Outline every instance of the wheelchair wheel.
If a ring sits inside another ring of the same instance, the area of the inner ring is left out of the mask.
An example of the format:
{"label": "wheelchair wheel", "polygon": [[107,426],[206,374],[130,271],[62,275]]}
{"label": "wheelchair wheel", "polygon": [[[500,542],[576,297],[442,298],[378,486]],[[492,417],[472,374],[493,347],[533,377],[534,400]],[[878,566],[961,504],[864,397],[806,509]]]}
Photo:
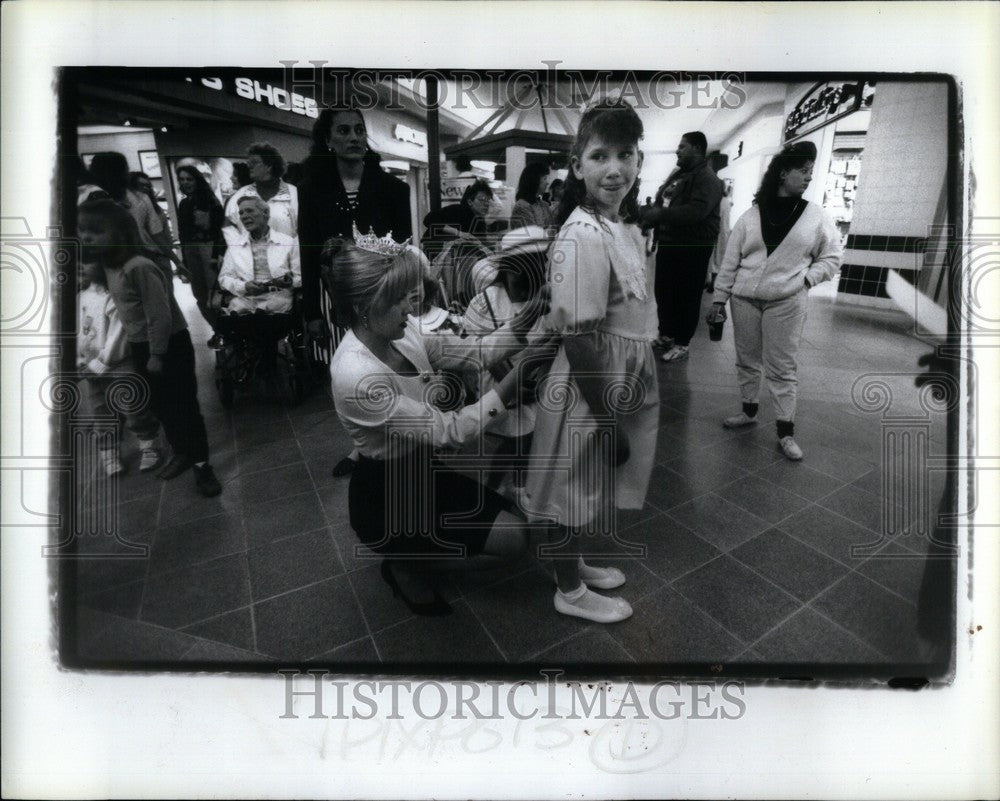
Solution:
{"label": "wheelchair wheel", "polygon": [[235,396],[235,382],[231,374],[227,360],[228,356],[226,347],[216,351],[215,382],[222,406],[227,409],[233,407]]}
{"label": "wheelchair wheel", "polygon": [[306,393],[306,385],[299,367],[299,360],[296,355],[295,348],[287,339],[278,342],[277,375],[278,388],[285,399],[292,405],[296,405],[302,402]]}

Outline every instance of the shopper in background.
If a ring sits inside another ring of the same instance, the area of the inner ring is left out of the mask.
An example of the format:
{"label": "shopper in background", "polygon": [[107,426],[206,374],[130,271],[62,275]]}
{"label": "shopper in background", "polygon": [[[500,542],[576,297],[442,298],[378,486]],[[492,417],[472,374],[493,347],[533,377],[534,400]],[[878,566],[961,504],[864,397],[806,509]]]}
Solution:
{"label": "shopper in background", "polygon": [[564,180],[556,177],[549,185],[548,200],[553,218],[553,220],[561,202],[564,189]]}
{"label": "shopper in background", "polygon": [[90,167],[90,172],[96,184],[107,193],[110,198],[127,210],[137,224],[141,243],[149,258],[160,268],[167,280],[169,291],[173,293],[171,260],[182,266],[174,253],[169,230],[164,227],[162,220],[149,197],[129,188],[130,176],[127,158],[119,152],[102,152],[94,155]]}
{"label": "shopper in background", "polygon": [[689,343],[697,327],[708,265],[719,232],[719,206],[722,195],[722,183],[711,169],[706,158],[707,141],[703,133],[696,131],[683,134],[677,148],[677,166],[657,192],[653,206],[640,208],[640,224],[644,230],[655,226],[657,230],[656,298],[659,320],[659,346],[667,349],[661,358],[669,362],[687,358]]}
{"label": "shopper in background", "polygon": [[107,432],[99,430],[99,451],[101,463],[108,477],[125,471],[125,466],[121,460],[120,441],[126,427],[137,438],[140,452],[140,472],[147,472],[156,468],[160,460],[157,442],[160,425],[138,393],[139,405],[125,411],[109,406],[108,397],[116,381],[132,372],[126,334],[106,284],[106,275],[96,260],[80,264],[80,286],[78,297],[77,367],[84,376],[83,381],[95,425],[102,421],[114,421],[115,437],[109,437]]}
{"label": "shopper in background", "polygon": [[282,179],[286,169],[286,162],[278,150],[269,143],[253,143],[248,149],[246,164],[252,181],[234,193],[227,202],[225,210],[226,223],[223,232],[227,245],[240,240],[247,233],[240,220],[239,211],[239,201],[245,197],[258,197],[268,204],[270,212],[270,227],[289,237],[296,238],[298,230],[299,200],[297,188]]}
{"label": "shopper in background", "polygon": [[293,306],[293,290],[301,285],[299,244],[296,240],[269,227],[269,205],[259,197],[248,196],[239,200],[239,212],[246,234],[227,248],[218,279],[220,287],[233,295],[228,307],[230,314],[253,313],[259,311],[272,314],[288,314]]}
{"label": "shopper in background", "polygon": [[[303,298],[303,313],[311,337],[324,343],[329,337],[329,321],[325,320],[322,309],[321,257],[325,243],[333,237],[352,238],[355,228],[366,234],[373,230],[378,237],[391,236],[396,242],[404,242],[412,236],[409,185],[382,170],[380,155],[368,147],[366,120],[360,111],[347,106],[323,109],[313,126],[311,153],[303,164],[300,188],[302,203],[300,237]],[[339,460],[331,471],[334,477],[347,476],[357,464],[357,449]]]}
{"label": "shopper in background", "polygon": [[360,111],[347,106],[322,110],[313,126],[310,156],[302,163],[302,179],[299,187],[301,203],[300,236],[303,294],[303,312],[312,337],[325,341],[329,332],[321,307],[321,256],[324,244],[332,237],[352,238],[354,226],[365,235],[372,229],[379,238],[390,234],[398,242],[406,241],[412,234],[409,185],[382,170],[380,156],[369,148],[365,118]]}
{"label": "shopper in background", "polygon": [[176,171],[178,187],[183,196],[178,205],[178,227],[183,259],[190,279],[192,291],[201,314],[213,330],[213,335],[208,342],[209,347],[216,347],[221,343],[216,328],[218,313],[208,305],[210,293],[216,282],[218,273],[218,263],[226,248],[225,241],[222,231],[225,217],[223,208],[207,181],[194,165],[182,165]]}
{"label": "shopper in background", "polygon": [[520,176],[510,221],[510,229],[531,226],[538,226],[544,229],[551,225],[553,214],[549,205],[541,197],[547,188],[550,169],[547,164],[536,162],[526,166]]}
{"label": "shopper in background", "polygon": [[139,171],[132,171],[129,176],[129,188],[148,197],[152,204],[153,208],[160,220],[162,226],[165,231],[169,232],[169,221],[166,213],[159,204],[153,185],[151,177],[146,173]]}
{"label": "shopper in background", "polygon": [[832,277],[840,266],[843,254],[839,232],[822,207],[801,198],[811,180],[817,149],[810,141],[790,145],[773,158],[766,171],[752,207],[735,224],[714,289],[713,306],[706,319],[711,324],[725,318],[724,304],[730,302],[737,361],[737,372],[743,404],[742,412],[724,420],[723,425],[731,429],[755,424],[762,373],[766,379],[775,412],[779,446],[788,460],[800,461],[804,454],[793,439],[797,391],[797,353],[806,317],[809,288]]}
{"label": "shopper in background", "polygon": [[145,380],[150,392],[150,408],[159,420],[173,451],[172,459],[156,474],[167,481],[193,468],[197,490],[208,498],[220,494],[221,486],[208,462],[209,450],[206,428],[198,404],[194,353],[186,322],[168,285],[169,281],[153,262],[143,256],[142,242],[135,221],[123,207],[110,200],[92,200],[80,206],[78,232],[85,260],[96,262],[105,274],[108,288],[126,332],[135,372]]}
{"label": "shopper in background", "polygon": [[428,213],[423,220],[426,229],[421,241],[425,253],[431,261],[443,251],[449,242],[458,239],[485,242],[488,238],[488,228],[486,219],[493,196],[493,192],[486,180],[477,180],[467,187],[460,202]]}

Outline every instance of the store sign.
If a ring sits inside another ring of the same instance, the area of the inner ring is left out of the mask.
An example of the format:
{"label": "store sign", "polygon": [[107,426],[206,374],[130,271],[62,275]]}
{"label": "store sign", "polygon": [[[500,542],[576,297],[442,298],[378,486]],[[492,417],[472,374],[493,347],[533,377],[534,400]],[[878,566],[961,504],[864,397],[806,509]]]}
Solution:
{"label": "store sign", "polygon": [[[245,77],[236,77],[228,88],[230,92],[241,98],[268,105],[277,109],[316,119],[319,113],[315,100],[270,84]],[[225,82],[220,78],[201,78],[201,84],[207,88],[219,91],[228,91]]]}
{"label": "store sign", "polygon": [[818,83],[800,101],[786,119],[784,131],[784,138],[786,142],[812,132],[840,118],[857,111],[861,106],[866,86],[865,81],[855,83],[849,82],[832,82]]}
{"label": "store sign", "polygon": [[448,205],[460,202],[466,189],[478,179],[474,176],[462,176],[464,177],[442,178],[441,183],[441,201],[442,205]]}
{"label": "store sign", "polygon": [[396,124],[393,129],[394,136],[397,140],[413,144],[420,147],[427,148],[427,137],[426,133],[401,124]]}

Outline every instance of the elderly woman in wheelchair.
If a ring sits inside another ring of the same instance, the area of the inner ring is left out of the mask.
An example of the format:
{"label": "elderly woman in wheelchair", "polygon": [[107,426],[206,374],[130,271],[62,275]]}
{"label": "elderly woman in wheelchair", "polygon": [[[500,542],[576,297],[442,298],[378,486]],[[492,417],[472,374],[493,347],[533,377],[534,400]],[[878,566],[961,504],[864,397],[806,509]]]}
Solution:
{"label": "elderly woman in wheelchair", "polygon": [[229,244],[218,278],[219,287],[227,296],[224,301],[220,321],[225,346],[217,352],[218,382],[224,405],[230,405],[236,385],[244,384],[259,376],[273,384],[279,357],[294,371],[300,369],[298,363],[304,355],[295,309],[297,291],[302,287],[298,240],[269,228],[269,206],[258,197],[244,197],[239,202],[239,217],[248,232]]}

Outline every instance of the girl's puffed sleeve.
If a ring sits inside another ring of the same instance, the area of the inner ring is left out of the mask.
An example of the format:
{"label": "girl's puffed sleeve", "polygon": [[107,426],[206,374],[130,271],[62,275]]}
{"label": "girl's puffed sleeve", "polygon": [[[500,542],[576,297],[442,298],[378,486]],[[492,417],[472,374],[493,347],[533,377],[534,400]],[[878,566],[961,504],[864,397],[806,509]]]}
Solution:
{"label": "girl's puffed sleeve", "polygon": [[549,257],[549,284],[551,292],[550,311],[544,323],[547,330],[565,335],[587,333],[596,329],[606,316],[611,266],[605,237],[596,226],[585,222],[576,222],[564,226],[553,245]]}
{"label": "girl's puffed sleeve", "polygon": [[368,438],[370,442],[384,444],[378,456],[383,455],[393,437],[414,438],[435,447],[456,448],[481,435],[483,428],[487,423],[504,415],[506,411],[497,393],[491,390],[477,402],[457,411],[441,411],[429,400],[417,400],[400,393],[395,386],[392,376],[349,369],[338,370],[333,379],[334,402],[338,415],[345,424],[368,431],[374,436]]}

